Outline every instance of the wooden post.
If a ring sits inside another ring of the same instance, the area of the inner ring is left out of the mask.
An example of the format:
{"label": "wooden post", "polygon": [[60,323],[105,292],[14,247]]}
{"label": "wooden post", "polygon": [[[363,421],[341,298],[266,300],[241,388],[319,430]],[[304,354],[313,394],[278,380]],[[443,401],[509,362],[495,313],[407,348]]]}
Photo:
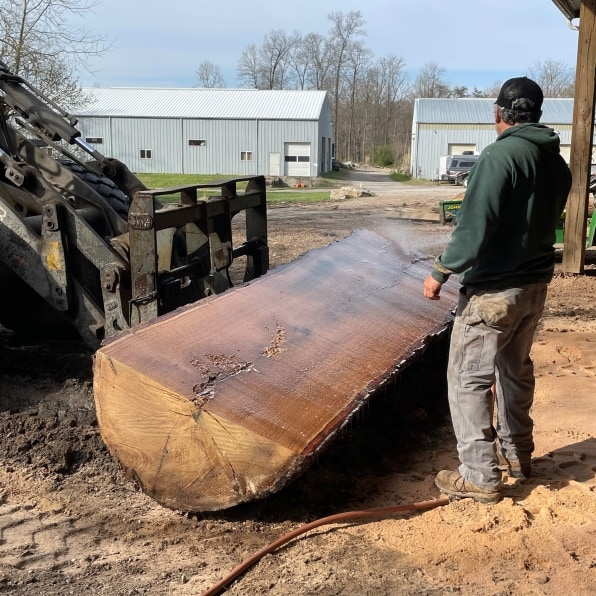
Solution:
{"label": "wooden post", "polygon": [[574,109],[570,164],[573,181],[568,200],[566,212],[563,269],[566,274],[582,274],[584,269],[590,169],[592,158],[595,104],[596,76],[596,0],[582,0],[580,12],[580,25],[577,58]]}

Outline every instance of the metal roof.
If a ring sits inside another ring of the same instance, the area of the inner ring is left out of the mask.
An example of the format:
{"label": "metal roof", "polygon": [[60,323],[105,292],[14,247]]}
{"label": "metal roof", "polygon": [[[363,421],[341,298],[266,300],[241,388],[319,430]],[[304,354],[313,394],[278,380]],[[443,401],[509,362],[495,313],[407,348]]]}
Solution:
{"label": "metal roof", "polygon": [[88,105],[76,111],[78,117],[108,116],[162,118],[245,119],[300,120],[319,120],[326,96],[326,91],[312,90],[266,90],[244,89],[194,88],[87,88],[83,90],[91,99]]}
{"label": "metal roof", "polygon": [[[475,98],[445,99],[417,98],[415,104],[415,120],[420,123],[471,124],[490,124],[494,121],[493,106],[496,98]],[[541,118],[541,123],[562,124],[572,124],[573,110],[573,98],[545,98],[542,106],[543,114]]]}

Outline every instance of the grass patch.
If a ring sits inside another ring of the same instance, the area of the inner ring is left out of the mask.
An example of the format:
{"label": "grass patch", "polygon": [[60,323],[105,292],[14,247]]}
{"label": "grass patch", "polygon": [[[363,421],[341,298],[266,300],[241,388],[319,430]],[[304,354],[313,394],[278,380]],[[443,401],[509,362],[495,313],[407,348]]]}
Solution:
{"label": "grass patch", "polygon": [[267,191],[267,202],[272,204],[289,203],[315,203],[328,201],[330,198],[330,191],[310,191],[307,190],[303,191]]}
{"label": "grass patch", "polygon": [[327,172],[320,177],[321,183],[324,183],[324,181],[334,182],[338,181],[339,182],[349,179],[349,171],[345,169],[341,169],[338,171],[331,171]]}
{"label": "grass patch", "polygon": [[393,172],[389,175],[393,181],[400,182],[407,182],[411,180],[410,176],[406,174],[398,172]]}
{"label": "grass patch", "polygon": [[[186,185],[209,184],[238,177],[239,176],[218,174],[210,175],[188,174],[135,174],[148,189],[160,189]],[[267,203],[314,203],[328,201],[330,197],[330,192],[325,190],[317,191],[307,188],[303,190],[280,190],[267,188]],[[315,186],[328,186],[327,182],[336,179],[341,179],[341,176],[330,176],[326,175],[315,181]],[[160,200],[164,202],[176,202],[180,199],[178,194],[160,196]],[[205,190],[204,197],[219,195],[218,189]],[[238,190],[244,190],[247,183],[239,183],[237,186]],[[200,189],[198,193],[199,198],[203,198]],[[341,172],[331,172],[327,174],[341,174]]]}
{"label": "grass patch", "polygon": [[191,174],[135,174],[141,182],[150,189],[167,188],[176,186],[187,185],[208,184],[237,177],[233,175],[215,174],[211,175]]}
{"label": "grass patch", "polygon": [[397,172],[393,172],[389,175],[393,181],[416,186],[424,186],[431,185],[432,181],[422,179],[418,178],[412,178],[407,174]]}
{"label": "grass patch", "polygon": [[[153,190],[158,189],[189,185],[210,184],[239,177],[239,176],[219,174],[208,175],[194,174],[136,174],[140,181],[148,188]],[[199,199],[206,198],[210,196],[218,196],[221,194],[218,188],[197,191]],[[174,203],[180,200],[179,194],[167,194],[159,197],[160,201],[167,203]],[[237,183],[237,190],[243,191],[246,187],[246,182]]]}

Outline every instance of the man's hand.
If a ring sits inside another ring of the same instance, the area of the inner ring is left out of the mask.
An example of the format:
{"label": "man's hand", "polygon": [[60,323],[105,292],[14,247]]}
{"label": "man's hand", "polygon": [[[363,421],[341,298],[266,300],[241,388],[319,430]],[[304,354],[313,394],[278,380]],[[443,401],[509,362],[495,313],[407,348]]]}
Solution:
{"label": "man's hand", "polygon": [[424,282],[423,288],[423,292],[424,296],[432,300],[440,300],[440,291],[443,284],[437,281],[429,274]]}

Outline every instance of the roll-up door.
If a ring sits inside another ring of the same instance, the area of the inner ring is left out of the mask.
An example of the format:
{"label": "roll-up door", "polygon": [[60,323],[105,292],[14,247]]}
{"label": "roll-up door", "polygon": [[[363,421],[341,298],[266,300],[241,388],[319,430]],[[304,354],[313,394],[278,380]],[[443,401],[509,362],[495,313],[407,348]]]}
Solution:
{"label": "roll-up door", "polygon": [[448,155],[457,155],[476,154],[476,144],[463,144],[459,143],[459,144],[450,143],[448,146]]}
{"label": "roll-up door", "polygon": [[285,143],[284,151],[285,163],[284,169],[286,176],[311,176],[310,160],[311,150],[310,143]]}

